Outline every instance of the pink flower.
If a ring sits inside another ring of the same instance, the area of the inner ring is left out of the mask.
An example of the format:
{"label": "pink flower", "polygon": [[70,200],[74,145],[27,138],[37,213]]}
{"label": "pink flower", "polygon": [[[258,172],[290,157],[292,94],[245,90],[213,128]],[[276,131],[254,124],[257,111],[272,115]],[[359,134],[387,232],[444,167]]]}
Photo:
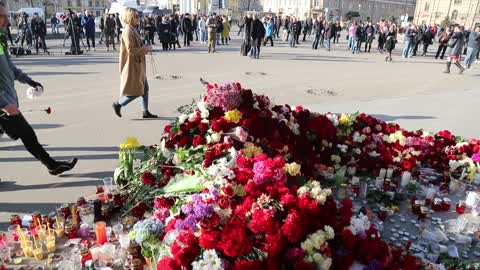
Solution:
{"label": "pink flower", "polygon": [[472,155],[472,160],[476,162],[480,162],[480,152],[477,153]]}
{"label": "pink flower", "polygon": [[235,134],[241,142],[246,142],[248,138],[248,132],[247,132],[240,126],[235,129]]}

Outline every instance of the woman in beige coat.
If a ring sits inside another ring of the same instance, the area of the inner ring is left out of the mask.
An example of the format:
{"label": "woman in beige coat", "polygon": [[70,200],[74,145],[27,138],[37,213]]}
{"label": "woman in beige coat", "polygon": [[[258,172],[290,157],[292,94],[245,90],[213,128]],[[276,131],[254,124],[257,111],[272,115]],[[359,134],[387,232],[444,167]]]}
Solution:
{"label": "woman in beige coat", "polygon": [[146,76],[146,64],[145,55],[152,51],[152,46],[143,46],[143,45],[140,35],[135,28],[140,22],[140,18],[136,10],[132,8],[126,8],[122,15],[122,18],[124,25],[120,50],[120,60],[119,58],[121,78],[120,92],[122,96],[118,102],[113,103],[113,108],[116,114],[121,118],[121,110],[122,106],[125,106],[138,97],[141,96],[141,106],[143,113],[143,118],[157,118],[157,116],[150,113],[148,109],[148,96],[149,88]]}

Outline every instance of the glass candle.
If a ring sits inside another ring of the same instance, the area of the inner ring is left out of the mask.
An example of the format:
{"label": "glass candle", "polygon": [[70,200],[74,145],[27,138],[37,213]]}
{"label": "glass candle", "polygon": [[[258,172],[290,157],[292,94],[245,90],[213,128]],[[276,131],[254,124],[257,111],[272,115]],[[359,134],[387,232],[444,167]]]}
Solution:
{"label": "glass candle", "polygon": [[[42,217],[40,212],[38,211],[34,211],[36,212],[32,213],[32,219],[37,227],[39,225],[41,224],[42,224]],[[38,224],[37,220],[38,222],[39,220],[40,224]]]}
{"label": "glass candle", "polygon": [[9,247],[3,247],[5,248],[0,248],[0,263],[2,262],[6,264],[11,264],[12,262],[11,254],[10,249]]}
{"label": "glass candle", "polygon": [[448,198],[443,198],[442,203],[443,212],[444,211],[449,211],[451,207],[451,200]]}
{"label": "glass candle", "polygon": [[420,211],[420,209],[423,205],[422,201],[418,200],[415,200],[414,204],[412,206],[412,210],[414,214],[419,215]]}
{"label": "glass candle", "polygon": [[23,252],[26,257],[33,257],[33,242],[30,240],[28,240],[21,243],[21,247]]}
{"label": "glass candle", "polygon": [[90,230],[89,225],[84,223],[85,224],[81,224],[80,229],[80,236],[83,238],[87,238],[89,236],[90,232]]}
{"label": "glass candle", "polygon": [[39,239],[39,240],[44,241],[46,238],[46,227],[45,225],[41,225],[36,227],[36,233]]}
{"label": "glass candle", "polygon": [[420,209],[419,216],[419,220],[425,220],[427,216],[428,210],[429,209],[425,207],[421,207]]}
{"label": "glass candle", "polygon": [[386,178],[391,179],[393,175],[393,168],[388,168],[386,174]]}
{"label": "glass candle", "polygon": [[468,191],[470,192],[467,192],[467,196],[465,201],[466,205],[466,207],[472,208],[474,204],[478,197],[479,197],[477,193],[472,191]]}
{"label": "glass candle", "polygon": [[400,183],[402,187],[404,187],[408,184],[410,183],[411,177],[411,173],[407,171],[403,172],[401,179],[401,183]]}
{"label": "glass candle", "polygon": [[118,191],[114,191],[113,194],[113,202],[115,207],[117,208],[121,208],[123,206],[123,202],[122,202],[120,193]]}
{"label": "glass candle", "polygon": [[464,214],[466,206],[465,201],[461,200],[456,204],[456,212],[459,214]]}
{"label": "glass candle", "polygon": [[122,233],[118,235],[118,239],[121,247],[123,249],[127,249],[130,243],[130,240],[128,234]]}
{"label": "glass candle", "polygon": [[380,207],[379,214],[378,213],[378,218],[383,222],[384,222],[387,216],[387,213],[388,209],[384,207]]}
{"label": "glass candle", "polygon": [[63,237],[65,233],[64,230],[64,226],[62,222],[58,223],[55,223],[53,226],[55,233],[56,237],[59,238]]}
{"label": "glass candle", "polygon": [[386,176],[386,171],[388,171],[384,168],[382,168],[381,170],[380,168],[379,175],[378,177],[384,179]]}
{"label": "glass candle", "polygon": [[377,177],[375,181],[375,184],[376,188],[381,189],[379,188],[383,188],[384,178],[378,177]]}
{"label": "glass candle", "polygon": [[356,196],[358,196],[360,193],[360,183],[356,183],[354,184],[353,185],[353,191]]}
{"label": "glass candle", "polygon": [[52,242],[51,240],[46,242],[46,247],[48,252],[50,253],[54,253],[56,250],[56,246],[55,237]]}
{"label": "glass candle", "polygon": [[68,219],[71,215],[71,213],[70,208],[68,204],[62,204],[60,209],[62,214],[63,214],[65,219]]}
{"label": "glass candle", "polygon": [[44,256],[43,247],[41,243],[37,243],[37,245],[33,250],[33,256],[36,260],[41,261],[39,260],[43,260]]}
{"label": "glass candle", "polygon": [[345,198],[346,196],[346,191],[347,187],[346,184],[341,184],[337,189],[337,198],[340,199],[340,200]]}
{"label": "glass candle", "polygon": [[65,233],[69,239],[72,239],[77,238],[78,232],[78,228],[71,223],[67,223],[66,225],[65,223]]}
{"label": "glass candle", "polygon": [[104,218],[107,222],[111,220],[112,216],[112,210],[109,205],[103,205],[101,209],[102,210],[102,214]]}
{"label": "glass candle", "polygon": [[123,233],[123,225],[120,223],[116,224],[112,227],[112,230],[116,238],[118,239],[120,234]]}
{"label": "glass candle", "polygon": [[18,228],[17,230],[18,226],[19,225],[13,225],[8,227],[8,232],[11,234],[13,241],[18,241],[19,239]]}
{"label": "glass candle", "polygon": [[104,187],[102,186],[97,186],[96,188],[96,192],[98,199],[101,199],[99,200],[103,201],[105,200]]}
{"label": "glass candle", "polygon": [[79,209],[80,217],[83,224],[87,224],[90,226],[88,227],[93,227],[95,215],[94,217],[94,209],[92,204],[86,204],[79,207]]}
{"label": "glass candle", "polygon": [[429,188],[428,189],[426,193],[425,205],[429,206],[430,205],[431,205],[433,199],[436,193],[435,189],[431,187]]}
{"label": "glass candle", "polygon": [[95,231],[97,240],[97,244],[102,245],[106,242],[107,242],[106,229],[106,223],[102,221],[95,223]]}

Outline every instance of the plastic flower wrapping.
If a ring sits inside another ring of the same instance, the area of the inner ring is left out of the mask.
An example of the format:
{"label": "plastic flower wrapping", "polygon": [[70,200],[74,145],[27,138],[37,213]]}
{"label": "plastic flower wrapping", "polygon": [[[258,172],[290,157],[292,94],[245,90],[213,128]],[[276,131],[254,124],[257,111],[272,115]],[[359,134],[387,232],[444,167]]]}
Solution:
{"label": "plastic flower wrapping", "polygon": [[43,87],[39,86],[35,87],[31,87],[27,88],[26,94],[27,98],[32,99],[32,100],[37,98],[41,96],[42,95],[44,91]]}

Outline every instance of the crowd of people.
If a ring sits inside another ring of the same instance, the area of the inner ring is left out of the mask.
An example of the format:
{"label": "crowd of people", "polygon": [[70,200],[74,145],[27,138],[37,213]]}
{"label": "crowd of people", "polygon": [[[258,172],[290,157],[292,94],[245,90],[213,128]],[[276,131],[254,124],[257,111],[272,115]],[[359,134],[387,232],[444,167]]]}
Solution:
{"label": "crowd of people", "polygon": [[[438,42],[438,49],[434,54],[436,59],[444,59],[446,53],[448,58],[446,71],[449,72],[451,64],[456,65],[462,72],[478,60],[480,47],[478,27],[470,31],[461,26],[444,27],[410,24],[403,28],[383,19],[377,22],[367,21],[356,21],[328,20],[322,17],[301,19],[294,16],[264,16],[249,14],[238,21],[238,35],[242,35],[241,55],[260,58],[261,46],[272,46],[279,40],[287,42],[292,49],[305,42],[311,43],[313,51],[323,47],[329,52],[333,45],[338,45],[344,32],[348,49],[353,54],[370,53],[373,45],[375,51],[386,54],[385,61],[392,61],[392,53],[398,42],[398,33],[404,33],[403,40],[404,45],[401,55],[405,58],[428,55],[428,49],[434,42]],[[150,15],[141,17],[136,28],[141,37],[142,43],[150,45],[161,44],[164,51],[180,49],[182,39],[184,47],[189,47],[193,41],[206,46],[209,53],[214,53],[218,45],[230,45],[232,21],[231,16],[209,15],[185,14]],[[76,13],[68,11],[59,19],[53,16],[50,20],[53,33],[59,33],[58,26],[61,21],[65,28],[64,44],[70,39],[70,54],[82,54],[82,47],[88,51],[95,50],[96,36],[99,36],[98,44],[105,43],[107,50],[116,50],[116,45],[120,43],[120,39],[123,27],[119,14],[106,14],[96,21],[92,12]],[[47,26],[37,14],[30,20],[26,14],[18,21],[18,34],[14,42],[9,34],[11,44],[23,46],[24,42],[29,46],[34,45],[37,52],[42,48],[48,53],[45,38]],[[463,66],[459,63],[463,56]]]}

